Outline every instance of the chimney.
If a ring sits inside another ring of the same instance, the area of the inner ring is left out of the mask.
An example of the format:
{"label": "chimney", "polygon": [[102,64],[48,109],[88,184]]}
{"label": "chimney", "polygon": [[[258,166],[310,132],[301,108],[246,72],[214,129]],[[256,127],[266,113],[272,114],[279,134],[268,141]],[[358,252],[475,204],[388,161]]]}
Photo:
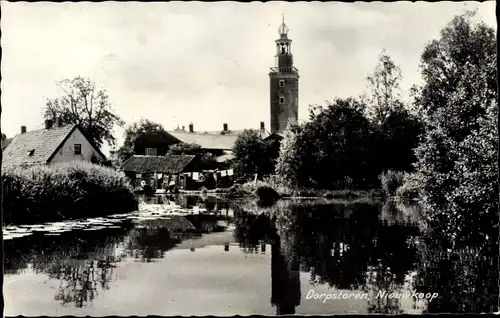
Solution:
{"label": "chimney", "polygon": [[182,131],[186,132],[185,131],[185,126],[182,126]]}
{"label": "chimney", "polygon": [[228,125],[229,124],[225,123],[223,125],[223,131],[226,132],[228,131]]}
{"label": "chimney", "polygon": [[189,124],[189,132],[192,133],[194,132],[194,126],[191,122],[191,124]]}
{"label": "chimney", "polygon": [[27,127],[25,126],[21,126],[21,134],[22,134],[26,133],[27,129]]}
{"label": "chimney", "polygon": [[46,120],[45,121],[45,129],[51,129],[52,127],[52,120],[48,119]]}
{"label": "chimney", "polygon": [[62,127],[62,121],[60,117],[57,117],[56,120],[56,127],[58,128]]}
{"label": "chimney", "polygon": [[260,122],[260,128],[261,130],[265,130],[265,123],[264,122]]}

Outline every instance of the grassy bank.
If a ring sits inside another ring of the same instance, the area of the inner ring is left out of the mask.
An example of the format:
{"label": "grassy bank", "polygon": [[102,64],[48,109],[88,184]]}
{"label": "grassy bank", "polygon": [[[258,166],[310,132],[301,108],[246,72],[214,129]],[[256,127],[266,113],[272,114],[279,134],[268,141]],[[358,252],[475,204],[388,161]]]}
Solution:
{"label": "grassy bank", "polygon": [[257,198],[264,201],[275,201],[281,198],[293,198],[297,199],[304,198],[322,198],[336,200],[341,200],[374,199],[382,197],[383,195],[381,191],[373,190],[368,191],[360,190],[329,190],[307,189],[294,189],[272,182],[256,181],[258,182],[250,182],[240,185],[234,185],[229,188],[219,188],[210,190],[204,189],[198,192],[209,194],[214,194],[228,199],[237,198]]}
{"label": "grassy bank", "polygon": [[109,214],[129,212],[137,209],[137,202],[133,195],[131,187],[125,175],[112,169],[83,162],[66,163],[53,166],[35,166],[24,169],[19,167],[2,169],[2,182],[4,191],[3,202],[3,216],[4,224],[30,224],[43,222],[101,216]]}

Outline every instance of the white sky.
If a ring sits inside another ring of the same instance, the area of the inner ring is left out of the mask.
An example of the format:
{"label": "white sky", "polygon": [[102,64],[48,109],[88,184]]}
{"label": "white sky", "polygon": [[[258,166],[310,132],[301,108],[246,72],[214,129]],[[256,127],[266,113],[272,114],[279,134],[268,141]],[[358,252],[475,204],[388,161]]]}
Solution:
{"label": "white sky", "polygon": [[[482,2],[360,3],[281,2],[259,3],[216,2],[212,3],[191,2],[141,3],[137,2],[67,3],[1,3],[2,15],[2,130],[9,138],[18,133],[22,124],[30,130],[43,127],[42,109],[46,98],[58,96],[56,81],[79,75],[89,77],[108,92],[116,112],[129,124],[143,117],[161,123],[167,130],[193,122],[196,130],[217,130],[227,121],[230,129],[258,128],[261,120],[269,127],[269,67],[274,66],[275,43],[282,13],[289,28],[295,65],[299,70],[299,119],[307,119],[308,105],[323,103],[336,97],[357,96],[366,88],[365,77],[373,70],[380,52],[384,48],[402,69],[404,90],[421,81],[418,67],[422,51],[426,43],[439,36],[439,32],[453,16],[467,9],[478,9],[477,18],[496,28],[495,1]],[[122,130],[116,129],[120,142]]]}

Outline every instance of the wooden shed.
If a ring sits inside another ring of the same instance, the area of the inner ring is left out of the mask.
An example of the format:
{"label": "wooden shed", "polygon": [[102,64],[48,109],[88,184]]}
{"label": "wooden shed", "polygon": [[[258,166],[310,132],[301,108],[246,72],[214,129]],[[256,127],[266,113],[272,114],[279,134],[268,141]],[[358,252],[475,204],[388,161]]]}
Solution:
{"label": "wooden shed", "polygon": [[170,186],[174,186],[180,189],[191,189],[199,187],[200,183],[198,177],[200,173],[199,164],[199,158],[194,155],[178,155],[156,156],[150,156],[134,155],[122,164],[122,169],[127,176],[131,179],[132,183],[135,187],[139,187],[143,180],[155,190],[161,189],[165,189]]}

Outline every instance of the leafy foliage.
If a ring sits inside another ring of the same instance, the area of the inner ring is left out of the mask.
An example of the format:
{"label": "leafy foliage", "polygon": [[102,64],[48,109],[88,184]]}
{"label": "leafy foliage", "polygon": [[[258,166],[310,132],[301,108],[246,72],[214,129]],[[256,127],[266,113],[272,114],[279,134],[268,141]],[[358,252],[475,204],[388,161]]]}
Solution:
{"label": "leafy foliage", "polygon": [[192,155],[200,153],[202,147],[198,145],[193,143],[177,143],[179,144],[172,145],[169,150],[168,153],[174,155],[182,155],[180,154]]}
{"label": "leafy foliage", "polygon": [[374,70],[367,78],[369,86],[369,94],[366,99],[367,106],[366,111],[369,119],[378,125],[383,125],[388,119],[392,111],[402,109],[403,105],[400,98],[400,83],[402,78],[402,74],[400,69],[391,58],[385,50],[379,55],[379,60]]}
{"label": "leafy foliage", "polygon": [[377,183],[377,176],[379,172],[376,164],[370,160],[371,152],[373,148],[373,128],[371,124],[362,114],[363,105],[357,100],[351,99],[336,99],[325,107],[315,107],[310,112],[310,121],[300,126],[291,126],[283,141],[277,166],[277,172],[286,182],[293,186],[320,189],[334,189],[355,187],[360,188],[370,187]]}
{"label": "leafy foliage", "polygon": [[161,156],[166,154],[170,146],[178,142],[178,141],[165,130],[162,125],[146,119],[142,119],[138,122],[136,122],[126,128],[124,144],[119,148],[118,153],[119,160],[123,162],[135,154],[138,155],[145,155],[146,148],[156,148],[157,155]]}
{"label": "leafy foliage", "polygon": [[363,99],[366,104],[364,112],[373,125],[375,132],[375,147],[379,150],[374,153],[373,159],[381,164],[378,169],[385,170],[389,169],[399,171],[408,171],[412,170],[412,165],[416,160],[413,150],[418,144],[420,135],[424,132],[424,127],[421,121],[401,99],[401,93],[400,84],[402,77],[401,70],[387,53],[384,50],[379,57],[379,60],[375,69],[367,78],[369,94],[364,96]]}
{"label": "leafy foliage", "polygon": [[202,151],[201,146],[193,143],[185,143],[181,142],[173,145],[169,149],[167,154],[178,155],[196,155],[200,156],[200,168],[204,170],[208,170],[213,169],[217,167],[217,163],[213,154]]}
{"label": "leafy foliage", "polygon": [[[424,209],[427,232],[427,243],[430,249],[436,248],[450,257],[447,269],[451,276],[461,277],[460,286],[456,286],[453,297],[446,298],[437,310],[444,308],[456,308],[462,312],[490,311],[497,304],[498,286],[497,258],[491,255],[498,255],[498,212],[497,153],[498,143],[496,75],[495,31],[481,23],[474,23],[470,13],[454,18],[441,33],[441,38],[432,42],[426,47],[422,56],[422,67],[425,84],[419,90],[416,102],[425,113],[428,121],[427,133],[416,150],[417,161],[416,168],[420,182],[420,197]],[[437,264],[432,253],[428,252],[424,257],[425,265],[419,287],[434,286],[429,280],[435,275],[434,268],[444,268]],[[462,251],[473,249],[478,262],[476,267],[467,263]],[[437,247],[433,245],[435,241],[439,242]],[[469,271],[464,277],[463,270]]]}
{"label": "leafy foliage", "polygon": [[375,126],[377,139],[376,146],[378,150],[373,153],[381,164],[380,170],[390,169],[398,171],[413,171],[413,165],[416,161],[414,150],[419,144],[421,136],[425,131],[423,122],[404,108],[397,109],[388,111],[388,117],[381,126]]}
{"label": "leafy foliage", "polygon": [[7,138],[5,134],[2,133],[1,136],[1,148],[2,150],[6,148],[8,146],[12,139],[11,138]]}
{"label": "leafy foliage", "polygon": [[110,145],[114,145],[116,140],[112,133],[115,125],[122,126],[124,123],[120,118],[113,110],[107,94],[104,90],[96,88],[95,83],[89,79],[78,76],[72,79],[64,79],[58,82],[58,86],[60,87],[64,94],[60,97],[48,99],[44,108],[44,115],[45,119],[50,119],[54,121],[58,118],[65,124],[76,124],[80,125],[89,137],[96,145],[101,146],[105,140]]}
{"label": "leafy foliage", "polygon": [[276,158],[277,151],[272,148],[277,146],[273,143],[263,140],[257,131],[253,130],[244,130],[244,132],[237,136],[233,149],[233,153],[235,157],[234,162],[235,172],[241,175],[255,174],[264,175],[271,174],[274,170],[274,162]]}
{"label": "leafy foliage", "polygon": [[380,175],[379,177],[382,188],[386,196],[393,196],[395,195],[398,188],[403,185],[405,178],[405,173],[398,171],[388,170]]}
{"label": "leafy foliage", "polygon": [[85,162],[73,162],[68,164],[60,164],[52,166],[34,166],[26,169],[19,167],[2,169],[3,201],[4,212],[3,217],[5,223],[21,224],[43,222],[64,219],[72,219],[82,217],[98,216],[112,213],[132,211],[137,206],[129,182],[125,175],[112,169]]}

